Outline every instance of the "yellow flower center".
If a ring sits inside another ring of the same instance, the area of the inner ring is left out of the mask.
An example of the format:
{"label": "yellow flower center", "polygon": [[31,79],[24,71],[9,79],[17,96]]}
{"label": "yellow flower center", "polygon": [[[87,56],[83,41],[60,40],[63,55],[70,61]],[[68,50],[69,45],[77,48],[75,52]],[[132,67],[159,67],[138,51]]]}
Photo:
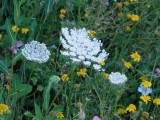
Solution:
{"label": "yellow flower center", "polygon": [[105,65],[105,61],[103,61],[99,62],[100,65],[103,66]]}
{"label": "yellow flower center", "polygon": [[90,37],[95,37],[93,36],[97,33],[93,30],[91,30],[89,34]]}

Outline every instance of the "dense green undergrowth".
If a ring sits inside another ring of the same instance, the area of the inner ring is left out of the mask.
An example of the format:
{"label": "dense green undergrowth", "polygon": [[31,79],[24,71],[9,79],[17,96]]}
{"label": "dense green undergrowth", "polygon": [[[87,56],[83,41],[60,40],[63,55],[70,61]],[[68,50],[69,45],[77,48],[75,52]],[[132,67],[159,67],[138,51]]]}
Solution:
{"label": "dense green undergrowth", "polygon": [[[150,0],[80,0],[0,0],[0,80],[0,119],[5,120],[91,120],[160,120],[159,109],[160,101],[160,68],[160,57],[160,1]],[[98,63],[102,67],[102,71],[94,69],[94,67],[85,65],[81,63],[74,62],[67,56],[60,54],[66,49],[61,37],[67,38],[61,28],[76,29],[84,29],[89,30],[87,34],[92,43],[95,37],[104,44],[100,48],[105,50],[109,54],[108,58]],[[47,61],[41,63],[32,59],[29,60],[23,53],[27,43],[31,43],[33,40],[46,45],[44,49],[50,51],[49,59],[43,56]],[[116,82],[114,83],[111,77],[116,71],[122,74],[116,77]],[[126,76],[125,83],[116,83],[122,80],[121,75]]]}

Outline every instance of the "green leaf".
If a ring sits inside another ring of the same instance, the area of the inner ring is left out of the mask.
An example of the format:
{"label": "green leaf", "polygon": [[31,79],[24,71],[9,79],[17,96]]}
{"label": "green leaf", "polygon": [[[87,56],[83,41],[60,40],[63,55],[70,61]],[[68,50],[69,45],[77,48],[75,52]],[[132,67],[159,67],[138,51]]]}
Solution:
{"label": "green leaf", "polygon": [[6,30],[6,25],[5,24],[1,26],[0,25],[0,30]]}
{"label": "green leaf", "polygon": [[14,6],[14,20],[16,25],[19,25],[20,21],[20,8],[19,4],[17,0],[13,0]]}
{"label": "green leaf", "polygon": [[58,84],[58,83],[60,80],[59,76],[52,75],[49,79],[49,82],[52,83],[52,81],[55,85]]}
{"label": "green leaf", "polygon": [[31,112],[27,111],[23,113],[25,114],[24,115],[28,117],[35,117]]}
{"label": "green leaf", "polygon": [[34,85],[36,85],[37,81],[38,81],[37,77],[32,77],[31,80]]}
{"label": "green leaf", "polygon": [[53,0],[47,0],[45,8],[45,15],[47,15],[50,11],[53,5]]}
{"label": "green leaf", "polygon": [[32,21],[30,26],[29,27],[31,31],[31,36],[30,34],[29,40],[33,40],[34,39],[37,28],[38,24],[36,20],[36,19]]}
{"label": "green leaf", "polygon": [[36,103],[34,104],[35,110],[35,114],[38,120],[42,120],[43,116],[40,108]]}
{"label": "green leaf", "polygon": [[0,60],[0,71],[1,71],[7,75],[8,77],[10,74],[6,65]]}
{"label": "green leaf", "polygon": [[38,91],[43,91],[44,87],[42,85],[38,85],[37,88]]}
{"label": "green leaf", "polygon": [[153,93],[159,93],[160,92],[160,88],[157,88],[153,90]]}
{"label": "green leaf", "polygon": [[50,97],[50,91],[53,86],[54,88],[54,84],[55,86],[60,80],[61,79],[57,76],[54,76],[54,75],[50,77],[49,81],[48,86],[45,87],[43,94],[43,106],[44,110],[46,110],[47,111],[49,107]]}
{"label": "green leaf", "polygon": [[32,91],[32,86],[28,84],[20,84],[15,87],[17,88],[14,88],[11,92],[11,97],[15,97],[17,99],[21,97],[26,95]]}
{"label": "green leaf", "polygon": [[7,19],[5,23],[6,27],[7,33],[10,39],[12,44],[15,45],[17,42],[16,37],[11,29],[12,26],[11,25],[9,19]]}
{"label": "green leaf", "polygon": [[20,2],[20,6],[24,4],[27,0],[21,0]]}

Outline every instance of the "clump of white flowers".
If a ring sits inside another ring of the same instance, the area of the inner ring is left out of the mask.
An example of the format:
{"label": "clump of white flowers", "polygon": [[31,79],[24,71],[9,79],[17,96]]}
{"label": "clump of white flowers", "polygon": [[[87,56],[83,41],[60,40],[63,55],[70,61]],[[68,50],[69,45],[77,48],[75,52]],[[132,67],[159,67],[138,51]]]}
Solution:
{"label": "clump of white flowers", "polygon": [[61,54],[66,55],[64,56],[69,56],[69,57],[73,62],[82,63],[87,66],[89,66],[93,65],[94,69],[101,71],[102,69],[100,65],[99,66],[99,62],[104,61],[107,59],[109,54],[103,49],[102,50],[102,45],[103,45],[100,40],[98,40],[95,38],[90,38],[88,34],[89,34],[90,31],[86,30],[85,28],[79,29],[73,28],[75,29],[62,28],[62,34],[60,38],[60,40],[62,44],[64,49],[66,50],[62,51],[61,50]]}
{"label": "clump of white flowers", "polygon": [[125,75],[118,72],[111,72],[111,73],[108,78],[111,83],[114,84],[122,84],[126,82],[127,81],[127,77]]}
{"label": "clump of white flowers", "polygon": [[48,61],[50,55],[50,51],[47,49],[45,44],[44,43],[40,43],[37,41],[32,41],[31,43],[27,44],[24,45],[26,46],[22,49],[22,53],[26,59],[32,61],[40,63],[43,63]]}

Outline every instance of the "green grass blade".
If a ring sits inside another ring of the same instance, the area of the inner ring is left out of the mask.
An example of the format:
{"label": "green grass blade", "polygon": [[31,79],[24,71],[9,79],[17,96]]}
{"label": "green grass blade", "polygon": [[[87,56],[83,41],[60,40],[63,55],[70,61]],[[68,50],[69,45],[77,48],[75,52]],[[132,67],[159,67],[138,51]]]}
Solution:
{"label": "green grass blade", "polygon": [[13,45],[14,43],[14,46],[17,42],[16,38],[11,28],[12,27],[10,23],[9,19],[7,19],[5,24],[6,26],[7,33]]}
{"label": "green grass blade", "polygon": [[35,103],[34,105],[35,109],[35,113],[36,117],[38,120],[42,120],[43,116],[41,111],[40,106]]}
{"label": "green grass blade", "polygon": [[50,11],[53,5],[53,0],[47,0],[45,8],[45,15],[47,15]]}
{"label": "green grass blade", "polygon": [[10,74],[6,65],[0,60],[0,71],[1,71],[7,75],[8,77]]}
{"label": "green grass blade", "polygon": [[17,0],[13,0],[14,6],[14,20],[16,25],[19,25],[20,21],[20,8],[19,4]]}

